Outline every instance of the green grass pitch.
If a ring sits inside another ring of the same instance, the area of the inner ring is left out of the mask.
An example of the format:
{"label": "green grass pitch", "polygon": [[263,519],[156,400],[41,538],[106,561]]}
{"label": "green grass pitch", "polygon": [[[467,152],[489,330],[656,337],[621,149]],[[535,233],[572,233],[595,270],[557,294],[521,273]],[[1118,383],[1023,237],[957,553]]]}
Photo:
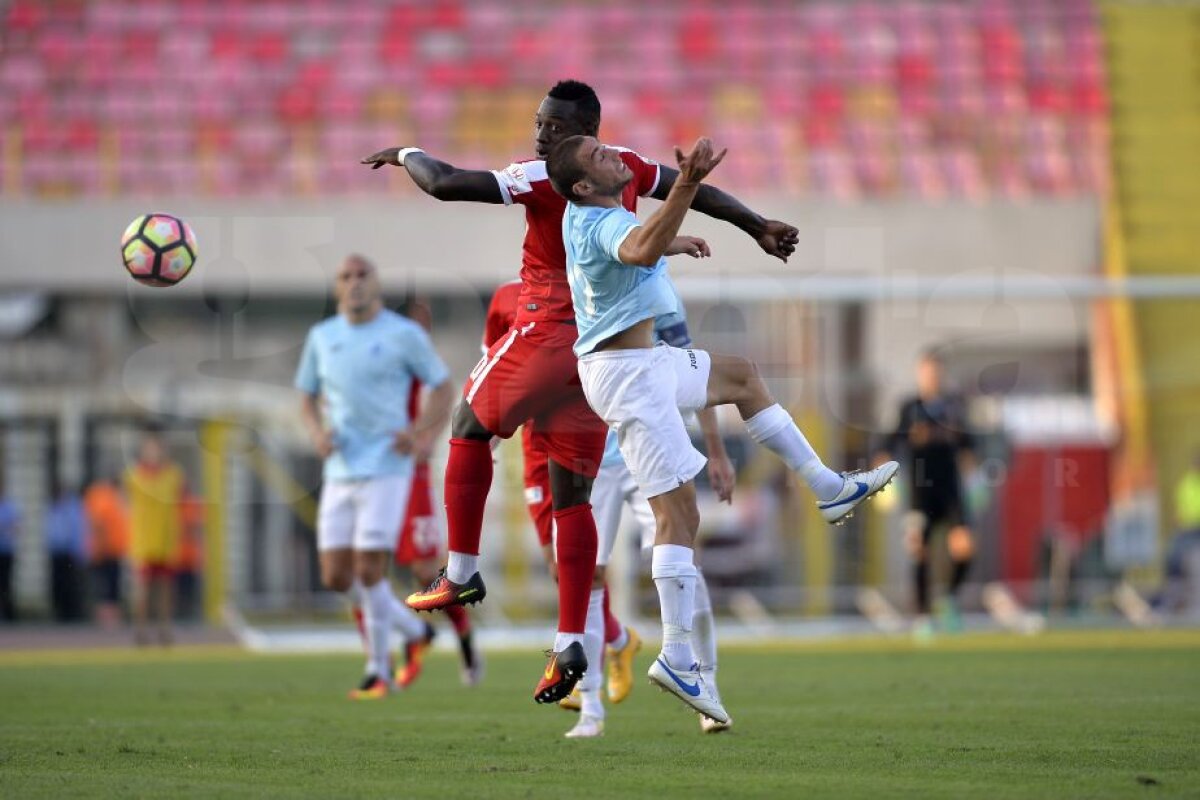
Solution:
{"label": "green grass pitch", "polygon": [[[533,704],[531,692],[543,663],[539,653],[491,653],[483,686],[461,688],[452,656],[437,654],[413,689],[380,702],[351,703],[343,693],[357,679],[362,660],[351,656],[254,656],[223,649],[152,652],[0,653],[0,797],[370,797],[481,798],[714,797],[1017,798],[1200,797],[1200,634],[1193,632],[1055,633],[1032,639],[988,635],[964,636],[925,648],[879,641],[732,649],[723,655],[719,682],[736,726],[729,734],[702,736],[696,717],[640,679],[628,701],[609,710],[607,735],[600,740],[564,741],[574,715]],[[644,671],[651,655],[644,649],[638,667]]]}

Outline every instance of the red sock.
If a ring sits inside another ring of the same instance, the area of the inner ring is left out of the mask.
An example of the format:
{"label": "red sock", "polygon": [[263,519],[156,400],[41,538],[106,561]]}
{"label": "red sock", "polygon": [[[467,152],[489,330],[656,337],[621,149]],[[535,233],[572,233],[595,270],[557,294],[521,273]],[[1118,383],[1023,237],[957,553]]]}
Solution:
{"label": "red sock", "polygon": [[451,439],[444,480],[444,501],[447,515],[449,550],[470,555],[478,555],[484,509],[493,474],[492,455],[488,440]]}
{"label": "red sock", "polygon": [[605,624],[605,643],[609,644],[616,640],[620,635],[622,631],[622,626],[618,619],[611,612],[610,607],[608,587],[606,583],[604,587],[603,604],[603,609]]}
{"label": "red sock", "polygon": [[352,609],[353,618],[365,651],[370,655],[368,648],[368,643],[364,618],[362,608],[355,605]]}
{"label": "red sock", "polygon": [[557,527],[557,541],[556,554],[558,570],[559,614],[558,631],[562,633],[581,633],[585,631],[587,611],[598,546],[597,532],[590,504],[583,504],[554,512],[554,517]]}
{"label": "red sock", "polygon": [[460,638],[468,634],[471,629],[470,619],[466,608],[459,605],[453,605],[443,609],[445,614],[449,617],[457,634]]}

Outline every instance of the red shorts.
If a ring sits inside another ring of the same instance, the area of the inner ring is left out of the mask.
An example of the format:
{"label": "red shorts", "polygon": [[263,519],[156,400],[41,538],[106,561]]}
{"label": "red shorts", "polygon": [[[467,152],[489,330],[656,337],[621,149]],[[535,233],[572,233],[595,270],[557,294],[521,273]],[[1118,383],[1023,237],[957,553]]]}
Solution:
{"label": "red shorts", "polygon": [[435,558],[442,550],[443,534],[439,519],[434,511],[433,493],[428,462],[415,465],[406,514],[399,533],[394,557],[396,565],[409,565],[416,561]]}
{"label": "red shorts", "polygon": [[533,423],[529,422],[522,427],[523,464],[524,474],[524,493],[529,513],[534,524],[540,545],[545,546],[552,543],[553,533],[553,511],[548,472],[548,462],[546,453],[535,441]]}
{"label": "red shorts", "polygon": [[149,580],[157,578],[168,579],[173,579],[176,573],[176,569],[173,565],[162,562],[144,562],[137,566],[138,573],[142,580]]}
{"label": "red shorts", "polygon": [[583,393],[572,347],[577,337],[576,326],[560,321],[542,321],[516,325],[496,341],[472,372],[464,388],[464,397],[481,423],[494,434],[508,439],[527,420],[533,421],[533,443],[553,460],[573,472],[595,478],[603,455],[607,427],[589,406]]}

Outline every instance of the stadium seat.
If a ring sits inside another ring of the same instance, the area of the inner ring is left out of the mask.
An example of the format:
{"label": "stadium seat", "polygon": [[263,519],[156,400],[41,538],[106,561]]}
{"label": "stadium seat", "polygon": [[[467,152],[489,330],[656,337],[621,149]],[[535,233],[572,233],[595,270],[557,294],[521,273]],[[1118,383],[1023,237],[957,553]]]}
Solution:
{"label": "stadium seat", "polygon": [[[658,155],[698,133],[720,131],[751,154],[733,153],[724,168],[725,182],[746,189],[773,189],[782,170],[796,191],[845,199],[900,193],[935,199],[943,194],[968,198],[1096,190],[1107,141],[1104,135],[1017,136],[997,158],[991,122],[1002,116],[1020,122],[1030,115],[1070,132],[1077,119],[1104,129],[1108,104],[1101,35],[1095,7],[1089,0],[1002,0],[965,4],[864,0],[760,5],[672,0],[649,6],[628,1],[560,7],[542,0],[456,0],[438,3],[340,4],[330,0],[182,0],[173,4],[116,0],[45,4],[16,0],[3,5],[4,47],[0,51],[0,123],[20,126],[10,134],[44,148],[46,121],[68,120],[63,157],[119,159],[100,172],[117,178],[56,181],[33,152],[6,168],[16,171],[6,184],[23,192],[120,192],[146,189],[157,176],[178,185],[189,177],[170,168],[160,176],[126,163],[138,150],[98,148],[101,131],[131,127],[129,120],[171,119],[172,132],[144,144],[173,158],[187,142],[203,149],[207,158],[234,162],[204,170],[199,191],[280,195],[302,182],[316,193],[394,191],[390,182],[356,182],[341,168],[241,171],[235,157],[248,142],[261,150],[263,141],[323,166],[326,148],[377,140],[377,124],[401,130],[453,161],[526,152],[529,120],[550,75],[586,75],[603,94],[605,135]],[[860,147],[862,125],[891,119],[885,134]]]}

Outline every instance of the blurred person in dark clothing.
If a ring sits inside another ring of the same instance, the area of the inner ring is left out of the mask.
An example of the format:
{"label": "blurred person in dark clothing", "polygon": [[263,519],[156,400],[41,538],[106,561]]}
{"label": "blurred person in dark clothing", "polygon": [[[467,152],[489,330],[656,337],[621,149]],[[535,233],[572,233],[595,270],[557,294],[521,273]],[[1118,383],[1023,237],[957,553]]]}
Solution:
{"label": "blurred person in dark clothing", "polygon": [[12,581],[21,517],[19,507],[5,494],[4,476],[0,471],[0,620],[15,621],[16,614],[12,588]]}
{"label": "blurred person in dark clothing", "polygon": [[55,481],[53,499],[45,515],[45,540],[51,567],[51,600],[55,619],[60,622],[80,621],[83,615],[83,585],[84,567],[87,562],[88,521],[82,501],[76,489]]}
{"label": "blurred person in dark clothing", "polygon": [[944,627],[953,632],[961,627],[955,595],[968,573],[974,549],[973,538],[965,519],[961,475],[973,461],[972,439],[967,429],[966,408],[963,399],[944,388],[944,364],[936,353],[927,350],[918,360],[916,373],[917,393],[901,402],[897,425],[877,459],[881,460],[898,455],[907,470],[910,496],[910,510],[905,519],[905,542],[914,562],[912,575],[917,615],[912,632],[918,639],[925,639],[932,635],[933,627],[930,617],[930,558],[935,534],[944,531],[951,564],[951,573],[943,610]]}
{"label": "blurred person in dark clothing", "polygon": [[[1168,546],[1163,568],[1164,574],[1163,589],[1155,601],[1155,605],[1167,612],[1181,611],[1189,601],[1189,571],[1188,566],[1192,552],[1200,549],[1200,449],[1193,453],[1192,461],[1175,486],[1174,503],[1176,533]],[[1192,587],[1200,586],[1200,576],[1190,575]],[[1200,599],[1193,596],[1191,600],[1193,607],[1200,605]]]}

